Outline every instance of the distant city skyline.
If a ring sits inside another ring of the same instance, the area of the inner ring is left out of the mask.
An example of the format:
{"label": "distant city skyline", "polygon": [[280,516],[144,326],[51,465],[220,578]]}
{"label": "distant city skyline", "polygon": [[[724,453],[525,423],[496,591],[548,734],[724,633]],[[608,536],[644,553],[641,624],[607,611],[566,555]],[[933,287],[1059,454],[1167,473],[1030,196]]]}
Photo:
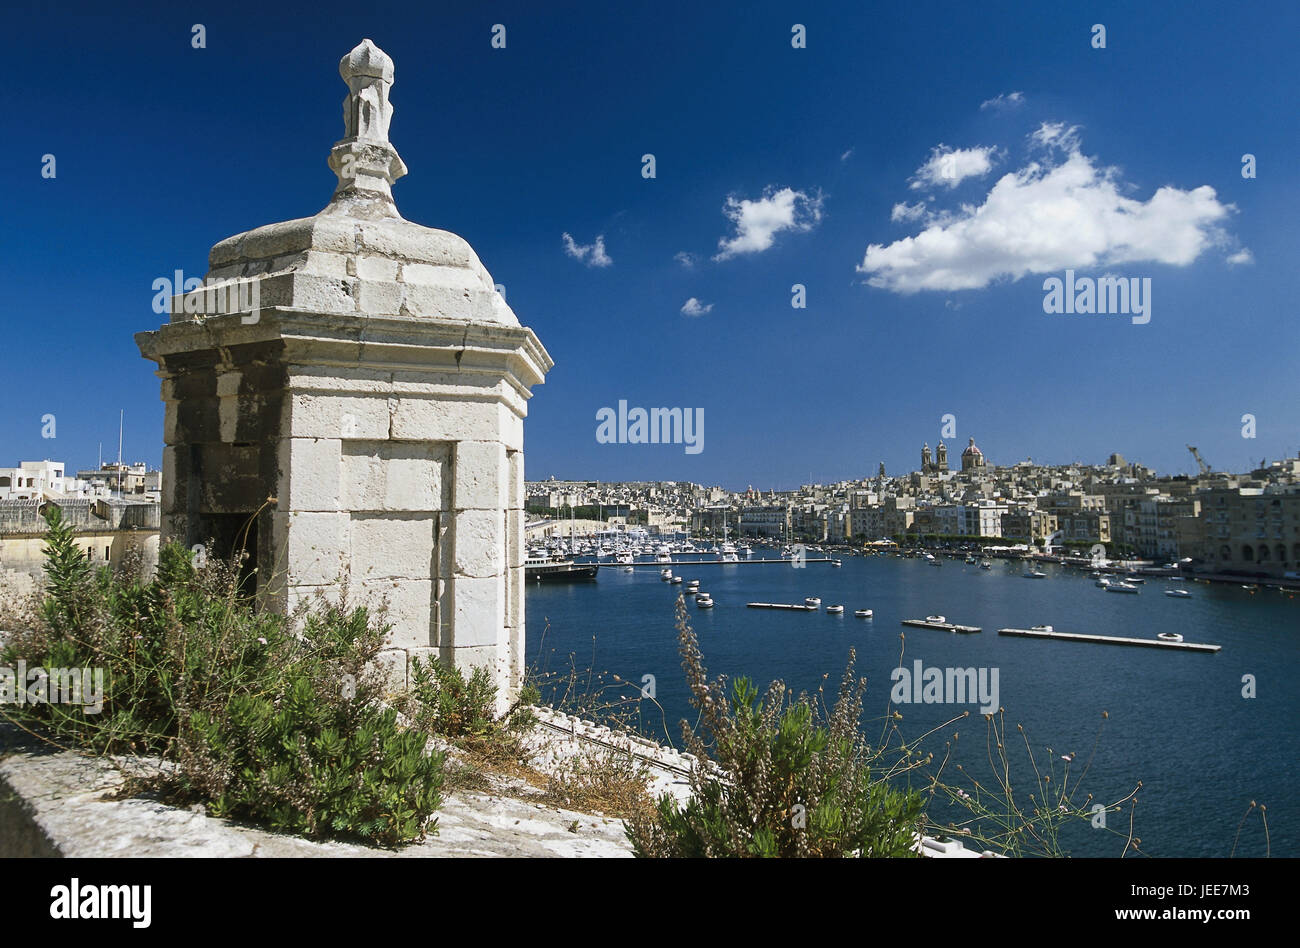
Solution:
{"label": "distant city skyline", "polygon": [[[164,7],[131,15],[89,6],[15,10],[14,96],[39,117],[28,147],[4,152],[12,199],[0,242],[6,286],[0,464],[51,458],[76,469],[95,467],[97,442],[116,461],[118,410],[125,410],[124,460],[160,465],[163,427],[157,379],[131,338],[165,319],[152,310],[156,278],[205,273],[208,248],[233,233],[319,211],[334,185],[324,158],[338,135],[340,90],[320,81],[360,36],[370,36],[397,61],[392,137],[411,170],[393,191],[406,218],[463,235],[557,363],[530,403],[525,435],[527,479],[675,480],[767,491],[915,469],[921,442],[937,445],[945,414],[956,417],[950,449],[974,436],[993,463],[1100,464],[1113,452],[1167,474],[1194,473],[1188,442],[1217,470],[1242,471],[1300,450],[1300,329],[1293,318],[1300,191],[1296,128],[1277,109],[1298,96],[1291,44],[1300,16],[1293,4],[1265,3],[1246,11],[1203,4],[985,10],[956,4],[925,11],[831,3],[810,11],[762,1],[734,10],[668,2],[648,16],[613,8],[534,9],[518,3],[444,13],[410,5],[400,32],[351,7],[321,18],[235,4],[201,13],[207,46],[191,46],[191,26]],[[702,412],[704,448],[600,442],[598,412],[619,402]],[[1089,293],[1049,315],[1050,280]],[[1101,315],[1109,277],[1130,281],[1133,295],[1109,287],[1117,315]],[[291,110],[265,102],[265,88],[282,89]],[[495,23],[506,26],[506,48],[491,47]],[[49,415],[58,435],[41,437]]]}
{"label": "distant city skyline", "polygon": [[[912,463],[892,467],[886,462],[878,462],[875,468],[835,477],[819,478],[813,472],[796,483],[771,486],[750,480],[743,483],[729,483],[714,481],[702,481],[679,477],[645,477],[610,478],[579,474],[564,476],[557,474],[538,475],[527,471],[527,483],[537,484],[553,479],[560,482],[598,482],[608,483],[641,482],[670,482],[695,483],[705,487],[719,487],[737,494],[746,490],[789,492],[810,485],[872,480],[878,476],[880,463],[885,464],[887,478],[903,477],[922,471],[919,447]],[[1036,457],[1032,454],[1006,460],[988,459],[988,469],[1008,468],[1029,460],[1037,467],[1064,467],[1074,465],[1085,467],[1106,467],[1110,457],[1119,454],[1125,464],[1152,469],[1157,477],[1194,475],[1199,471],[1194,456],[1184,447],[1189,469],[1165,470],[1122,452],[1111,452],[1101,459],[1076,459],[1057,461]],[[25,457],[0,460],[13,463],[0,463],[0,469],[17,466],[20,462],[63,461],[69,471],[87,472],[104,465],[116,466],[116,457],[89,465],[74,464],[61,457]],[[1209,462],[1208,466],[1214,474],[1247,474],[1265,464],[1300,456],[1300,450],[1259,458],[1242,468],[1228,468]],[[121,465],[125,468],[143,463],[152,471],[160,470],[160,464],[132,457],[124,453]],[[961,453],[949,450],[949,462],[953,473],[962,473]],[[949,442],[939,438],[931,447]]]}

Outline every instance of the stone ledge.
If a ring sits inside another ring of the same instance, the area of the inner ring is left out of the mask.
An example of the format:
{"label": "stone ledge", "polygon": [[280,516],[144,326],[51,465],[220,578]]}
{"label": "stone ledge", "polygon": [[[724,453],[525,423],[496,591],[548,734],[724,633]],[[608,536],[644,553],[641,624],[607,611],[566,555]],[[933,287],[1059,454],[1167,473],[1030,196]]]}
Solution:
{"label": "stone ledge", "polygon": [[[621,820],[579,812],[527,799],[542,793],[520,781],[490,776],[491,791],[455,791],[444,795],[444,806],[437,812],[438,835],[395,852],[354,843],[307,840],[217,818],[143,797],[113,799],[125,776],[112,762],[67,751],[51,752],[9,725],[0,726],[0,858],[13,857],[310,857],[395,858],[446,857],[631,857]],[[532,738],[539,765],[562,759],[579,749],[537,734]]]}
{"label": "stone ledge", "polygon": [[[120,761],[121,769],[108,760],[44,748],[10,725],[0,723],[0,857],[103,857],[168,858],[201,857],[429,858],[440,857],[630,857],[632,853],[621,820],[530,801],[542,792],[521,781],[489,775],[490,792],[456,791],[446,794],[437,815],[438,835],[396,851],[337,841],[313,841],[208,816],[200,808],[184,809],[144,797],[115,799],[127,769],[141,769],[148,762]],[[541,724],[527,739],[534,766],[543,772],[585,752],[613,749],[632,753],[649,767],[651,794],[671,793],[684,803],[690,792],[686,776],[695,758],[641,737],[620,732],[547,708],[536,708]],[[929,858],[988,858],[997,854],[966,849],[961,841],[919,837],[914,848]]]}

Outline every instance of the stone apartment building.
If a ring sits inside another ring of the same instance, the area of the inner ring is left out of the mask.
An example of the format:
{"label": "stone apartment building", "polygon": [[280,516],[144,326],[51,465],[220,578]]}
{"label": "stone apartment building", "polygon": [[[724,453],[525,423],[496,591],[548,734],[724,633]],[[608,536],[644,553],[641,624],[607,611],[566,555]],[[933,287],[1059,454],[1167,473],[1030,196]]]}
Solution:
{"label": "stone apartment building", "polygon": [[1210,572],[1277,578],[1294,578],[1300,575],[1300,488],[1295,485],[1278,485],[1264,488],[1210,489],[1200,492],[1201,512],[1199,530],[1189,525],[1182,526],[1183,538],[1196,546],[1183,551],[1197,560],[1197,567]]}
{"label": "stone apartment building", "polygon": [[151,570],[156,563],[159,543],[160,507],[157,501],[97,497],[51,500],[0,500],[0,577],[26,589],[43,574],[46,525],[43,512],[52,504],[60,507],[64,520],[72,525],[76,533],[76,543],[93,565],[120,567],[130,555],[140,555],[145,570]]}

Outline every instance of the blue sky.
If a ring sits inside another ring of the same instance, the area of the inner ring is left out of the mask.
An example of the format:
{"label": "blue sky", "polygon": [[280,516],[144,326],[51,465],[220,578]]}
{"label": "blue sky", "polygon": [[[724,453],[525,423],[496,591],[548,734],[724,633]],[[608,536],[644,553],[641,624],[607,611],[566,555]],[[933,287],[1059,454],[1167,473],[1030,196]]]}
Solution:
{"label": "blue sky", "polygon": [[[1300,212],[1295,4],[925,4],[658,3],[650,5],[484,3],[446,12],[437,5],[177,5],[9,10],[7,144],[0,157],[9,191],[0,236],[0,277],[4,280],[0,466],[49,456],[79,467],[116,454],[118,409],[126,410],[126,458],[160,462],[162,409],[152,365],[140,358],[131,334],[157,326],[151,281],[176,269],[202,276],[210,246],[235,232],[321,210],[335,184],[325,156],[341,134],[339,58],[367,36],[396,60],[391,137],[411,171],[393,190],[405,218],[464,235],[557,363],[532,400],[526,430],[528,478],[681,479],[763,489],[916,468],[921,441],[938,442],[943,414],[956,415],[955,455],[972,435],[993,461],[1102,462],[1113,450],[1167,472],[1191,471],[1190,441],[1215,468],[1238,469],[1300,448],[1296,253]],[[1151,318],[1044,314],[1044,278],[1075,274],[1151,279]],[[597,410],[627,404],[705,409],[704,447],[597,443]],[[206,26],[206,49],[191,48],[192,24]],[[506,49],[491,48],[493,24],[506,25]],[[57,438],[41,439],[44,414],[56,415]],[[1242,438],[1242,414],[1256,415],[1256,439]],[[806,309],[791,308],[793,284],[806,286]],[[55,154],[57,177],[41,177],[42,155]],[[806,26],[807,48],[791,47],[794,23]],[[1257,178],[1242,178],[1245,153],[1256,155]],[[1092,48],[1095,23],[1106,26],[1106,49]],[[656,156],[656,178],[641,176],[645,153]]]}

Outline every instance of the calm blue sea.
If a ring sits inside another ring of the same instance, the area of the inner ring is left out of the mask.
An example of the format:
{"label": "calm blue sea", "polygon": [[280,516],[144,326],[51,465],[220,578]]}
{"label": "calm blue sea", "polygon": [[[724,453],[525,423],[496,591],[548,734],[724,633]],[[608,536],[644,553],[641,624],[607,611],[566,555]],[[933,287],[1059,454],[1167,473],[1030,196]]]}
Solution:
{"label": "calm blue sea", "polygon": [[[779,678],[797,692],[827,684],[828,704],[835,694],[850,648],[856,649],[858,673],[868,678],[863,727],[875,738],[886,710],[901,710],[900,733],[910,741],[969,707],[971,716],[925,741],[940,759],[955,729],[952,761],[987,779],[986,723],[975,704],[891,704],[892,670],[903,666],[997,668],[1000,706],[1006,709],[1008,745],[1020,741],[1012,762],[1012,785],[1021,801],[1034,789],[1034,775],[1015,725],[1023,725],[1039,767],[1062,775],[1062,754],[1074,753],[1071,787],[1091,755],[1092,763],[1074,799],[1114,802],[1141,783],[1132,830],[1149,856],[1228,856],[1251,800],[1265,805],[1273,856],[1296,855],[1300,823],[1293,800],[1300,752],[1300,597],[1273,591],[1149,579],[1139,596],[1105,593],[1082,571],[1046,565],[1047,580],[1024,579],[1022,565],[998,560],[988,572],[952,559],[939,568],[914,559],[849,556],[842,564],[675,566],[677,574],[698,579],[718,604],[712,611],[689,609],[710,675],[748,676],[762,686]],[[594,583],[530,585],[526,596],[529,665],[553,671],[570,667],[640,683],[650,674],[667,720],[650,701],[640,701],[643,731],[680,745],[680,719],[693,719],[677,650],[673,605],[682,588],[661,581],[657,568],[640,567],[632,575],[610,565]],[[1175,630],[1189,641],[1222,645],[1218,654],[1017,639],[996,635],[997,628],[1042,625],[1065,631],[1144,637]],[[1104,831],[1080,821],[1061,836],[1067,851],[1079,856],[1119,856],[1128,835],[1128,818],[1111,813]],[[807,595],[846,606],[844,616],[746,609],[747,601],[801,603]],[[901,627],[900,620],[935,614],[985,629],[976,636]],[[1264,856],[1264,825],[1257,811],[1241,827],[1236,855]],[[965,812],[937,802],[931,816],[963,819]],[[1164,588],[1189,588],[1193,599],[1169,599]],[[1254,675],[1256,698],[1242,697],[1245,675]],[[871,621],[853,617],[856,607],[874,610]]]}

